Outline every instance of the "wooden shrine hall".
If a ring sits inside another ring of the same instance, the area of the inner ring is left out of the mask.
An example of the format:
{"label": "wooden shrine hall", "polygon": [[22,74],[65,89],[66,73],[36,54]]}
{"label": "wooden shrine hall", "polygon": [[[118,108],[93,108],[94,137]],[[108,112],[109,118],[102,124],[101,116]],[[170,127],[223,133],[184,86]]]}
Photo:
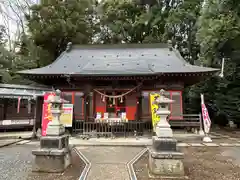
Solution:
{"label": "wooden shrine hall", "polygon": [[161,89],[168,91],[168,97],[176,101],[170,107],[171,112],[170,121],[183,120],[183,107],[182,94],[184,87],[192,85],[201,81],[211,76],[216,73],[218,69],[197,66],[191,65],[185,61],[178,51],[169,44],[115,44],[107,45],[103,44],[99,45],[73,45],[69,43],[65,51],[51,64],[45,67],[21,71],[18,73],[23,76],[38,83],[54,87],[56,89],[60,89],[63,93],[64,99],[69,100],[74,106],[74,120],[82,120],[85,122],[94,122],[97,120],[112,120],[119,121],[124,118],[130,121],[143,121],[151,122],[151,113],[149,99],[149,92],[157,92]]}

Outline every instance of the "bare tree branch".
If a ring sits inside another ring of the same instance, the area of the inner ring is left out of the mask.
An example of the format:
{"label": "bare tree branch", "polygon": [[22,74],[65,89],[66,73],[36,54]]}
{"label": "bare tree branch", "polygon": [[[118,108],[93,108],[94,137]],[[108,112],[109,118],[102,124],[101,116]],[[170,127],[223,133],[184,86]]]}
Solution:
{"label": "bare tree branch", "polygon": [[25,16],[30,13],[30,9],[31,5],[35,4],[37,0],[6,0],[2,1],[0,0],[0,20],[2,19],[4,25],[6,29],[5,36],[7,37],[8,41],[8,45],[10,50],[14,51],[15,49],[16,42],[20,40],[21,36],[21,34],[25,34],[27,28],[25,22]]}

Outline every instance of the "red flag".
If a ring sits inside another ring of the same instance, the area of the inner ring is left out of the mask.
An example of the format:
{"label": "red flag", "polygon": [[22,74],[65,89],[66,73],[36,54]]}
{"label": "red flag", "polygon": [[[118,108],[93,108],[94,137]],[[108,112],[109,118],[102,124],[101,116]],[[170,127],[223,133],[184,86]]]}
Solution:
{"label": "red flag", "polygon": [[17,113],[21,112],[20,111],[21,98],[22,97],[18,97],[18,102],[17,109]]}
{"label": "red flag", "polygon": [[204,97],[202,93],[201,95],[201,104],[202,110],[203,124],[205,133],[209,133],[211,125],[211,120],[209,116],[208,111],[206,107],[204,101]]}

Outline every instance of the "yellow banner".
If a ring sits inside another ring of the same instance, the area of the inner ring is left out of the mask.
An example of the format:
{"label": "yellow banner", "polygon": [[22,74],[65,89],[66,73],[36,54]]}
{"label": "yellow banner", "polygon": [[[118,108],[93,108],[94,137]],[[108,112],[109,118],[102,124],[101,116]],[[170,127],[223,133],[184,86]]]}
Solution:
{"label": "yellow banner", "polygon": [[152,93],[154,92],[150,93],[150,104],[151,108],[152,120],[153,129],[155,132],[155,127],[158,122],[160,119],[160,118],[156,113],[158,109],[158,105],[156,104],[154,104],[154,100],[159,97],[161,96],[157,93]]}

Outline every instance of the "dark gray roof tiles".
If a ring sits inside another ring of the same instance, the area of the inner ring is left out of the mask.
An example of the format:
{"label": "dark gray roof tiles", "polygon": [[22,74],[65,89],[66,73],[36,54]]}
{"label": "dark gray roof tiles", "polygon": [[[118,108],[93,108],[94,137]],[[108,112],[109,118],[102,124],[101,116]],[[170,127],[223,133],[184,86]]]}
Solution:
{"label": "dark gray roof tiles", "polygon": [[59,75],[63,74],[82,75],[140,75],[166,73],[183,73],[206,72],[210,72],[219,71],[217,69],[195,66],[188,64],[180,55],[174,48],[171,52],[168,47],[156,44],[152,45],[143,45],[137,44],[136,46],[132,45],[130,47],[126,47],[126,45],[115,45],[106,47],[106,45],[84,46],[72,47],[72,49],[68,51],[64,51],[53,63],[45,67],[34,69],[21,71],[18,73],[23,74],[41,75],[46,74],[52,75],[56,74]]}

